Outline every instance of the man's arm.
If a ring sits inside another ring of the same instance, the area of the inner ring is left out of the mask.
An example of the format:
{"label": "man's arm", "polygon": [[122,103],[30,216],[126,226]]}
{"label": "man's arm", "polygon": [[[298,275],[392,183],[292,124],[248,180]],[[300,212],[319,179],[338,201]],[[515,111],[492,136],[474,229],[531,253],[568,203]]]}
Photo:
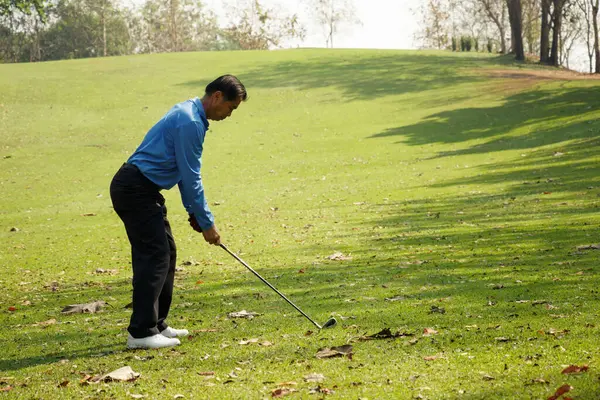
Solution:
{"label": "man's arm", "polygon": [[214,227],[214,218],[209,209],[205,196],[200,172],[201,166],[201,159],[205,129],[200,123],[191,122],[179,127],[173,134],[173,138],[176,162],[182,178],[178,184],[180,191],[183,204],[188,212],[194,215],[202,231],[207,231]]}

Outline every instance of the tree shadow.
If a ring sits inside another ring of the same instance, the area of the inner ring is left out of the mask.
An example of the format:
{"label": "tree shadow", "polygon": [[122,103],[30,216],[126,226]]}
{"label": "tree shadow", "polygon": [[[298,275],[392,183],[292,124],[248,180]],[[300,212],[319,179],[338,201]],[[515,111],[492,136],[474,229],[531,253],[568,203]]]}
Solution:
{"label": "tree shadow", "polygon": [[[248,88],[292,88],[300,90],[308,90],[322,88],[336,88],[339,93],[337,101],[344,102],[360,99],[372,99],[427,90],[433,90],[463,83],[482,82],[488,78],[468,72],[483,65],[493,65],[503,61],[496,57],[474,57],[458,56],[452,53],[445,55],[438,53],[418,52],[371,52],[347,50],[323,53],[306,52],[307,56],[302,61],[294,60],[263,64],[238,76]],[[197,87],[203,83],[196,80],[179,84],[181,86]],[[288,53],[296,56],[301,50]]]}
{"label": "tree shadow", "polygon": [[[597,87],[577,87],[564,89],[539,89],[516,94],[506,98],[504,104],[497,107],[467,108],[436,113],[415,124],[389,129],[383,132],[371,135],[370,138],[400,137],[399,143],[415,146],[435,143],[444,144],[457,144],[475,140],[486,141],[463,149],[440,152],[434,158],[486,153],[506,150],[527,149],[574,140],[597,138],[599,130],[592,115],[600,108],[600,99],[597,95]],[[517,129],[521,133],[518,137],[514,134]]]}

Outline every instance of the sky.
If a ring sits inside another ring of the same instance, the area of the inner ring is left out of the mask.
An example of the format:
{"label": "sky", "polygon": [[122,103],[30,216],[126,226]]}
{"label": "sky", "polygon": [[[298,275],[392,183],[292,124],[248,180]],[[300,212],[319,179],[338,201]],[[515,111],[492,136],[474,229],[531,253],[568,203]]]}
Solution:
{"label": "sky", "polygon": [[[392,49],[412,49],[416,48],[413,38],[417,25],[411,9],[415,9],[422,0],[354,0],[356,15],[362,24],[343,28],[334,35],[334,48],[369,48]],[[268,8],[274,8],[288,14],[298,14],[300,20],[306,23],[308,30],[305,41],[290,43],[289,47],[325,47],[325,36],[321,28],[313,24],[306,5],[309,0],[300,1],[296,0],[261,0],[260,4]],[[227,23],[227,13],[223,3],[235,4],[240,1],[250,1],[248,0],[202,0],[208,8],[216,13],[221,24]],[[142,4],[145,0],[125,0],[126,3]]]}

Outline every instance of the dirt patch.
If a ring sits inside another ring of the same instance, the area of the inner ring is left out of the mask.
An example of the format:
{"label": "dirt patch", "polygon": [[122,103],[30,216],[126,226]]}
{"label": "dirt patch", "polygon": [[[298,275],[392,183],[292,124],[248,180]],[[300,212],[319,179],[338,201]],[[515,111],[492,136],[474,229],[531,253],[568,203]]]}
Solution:
{"label": "dirt patch", "polygon": [[537,69],[523,70],[501,69],[491,69],[487,70],[481,71],[484,75],[495,78],[518,79],[526,80],[543,81],[551,80],[558,81],[585,80],[600,80],[600,74],[588,74],[580,73],[575,71],[559,69]]}
{"label": "dirt patch", "polygon": [[489,93],[493,93],[507,95],[518,93],[530,89],[543,82],[566,82],[578,80],[600,80],[600,74],[585,74],[574,71],[562,69],[481,69],[479,70],[471,71],[478,75],[491,79],[485,90]]}

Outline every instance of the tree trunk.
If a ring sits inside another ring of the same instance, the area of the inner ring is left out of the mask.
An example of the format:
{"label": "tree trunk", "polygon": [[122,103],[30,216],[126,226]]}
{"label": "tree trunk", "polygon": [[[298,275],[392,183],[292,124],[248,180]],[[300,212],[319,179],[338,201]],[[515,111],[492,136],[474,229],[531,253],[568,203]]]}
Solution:
{"label": "tree trunk", "polygon": [[541,29],[540,52],[540,63],[548,63],[549,57],[549,43],[550,23],[549,19],[550,11],[550,0],[542,0],[541,15]]}
{"label": "tree trunk", "polygon": [[106,0],[104,0],[102,4],[101,23],[102,23],[103,31],[103,56],[106,57],[107,55],[107,46],[106,25]]}
{"label": "tree trunk", "polygon": [[511,37],[512,51],[514,52],[516,60],[523,61],[525,60],[523,43],[522,34],[522,17],[521,0],[507,0],[507,4],[508,8],[510,24],[511,28]]}
{"label": "tree trunk", "polygon": [[177,13],[179,6],[179,0],[170,0],[169,5],[169,33],[171,42],[169,48],[170,46],[170,51],[179,51],[178,38]]}
{"label": "tree trunk", "polygon": [[595,63],[595,73],[600,75],[600,48],[599,39],[598,22],[599,0],[590,0],[592,3],[592,15],[594,31],[594,41]]}
{"label": "tree trunk", "polygon": [[559,43],[561,37],[562,19],[562,13],[565,0],[553,0],[554,7],[553,8],[553,36],[550,57],[548,61],[549,64],[557,67],[561,64],[559,62],[560,60],[559,52],[560,48]]}

